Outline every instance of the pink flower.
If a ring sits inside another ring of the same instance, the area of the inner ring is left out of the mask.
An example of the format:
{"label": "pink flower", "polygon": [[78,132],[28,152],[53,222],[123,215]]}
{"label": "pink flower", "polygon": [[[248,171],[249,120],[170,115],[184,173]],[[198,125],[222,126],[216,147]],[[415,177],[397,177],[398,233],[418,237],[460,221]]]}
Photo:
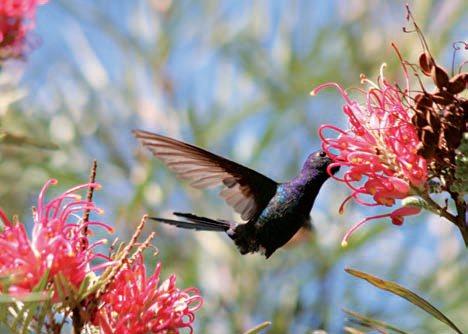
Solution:
{"label": "pink flower", "polygon": [[3,211],[0,210],[0,216],[5,226],[0,234],[0,278],[5,279],[9,279],[11,286],[7,286],[4,281],[0,285],[0,291],[5,293],[4,289],[8,288],[8,292],[13,293],[30,292],[39,281],[44,274],[45,270],[42,266],[38,258],[32,248],[23,224],[18,224],[14,225],[8,220]]}
{"label": "pink flower", "polygon": [[36,7],[47,2],[47,0],[2,0],[0,3],[0,59],[20,57],[29,51],[32,47],[31,43],[27,39],[27,33],[34,28],[34,22]]}
{"label": "pink flower", "polygon": [[102,255],[94,253],[94,247],[104,243],[104,239],[89,245],[88,236],[83,232],[91,226],[101,226],[109,230],[110,228],[99,222],[89,221],[84,224],[81,215],[86,210],[99,211],[92,202],[81,200],[77,191],[91,187],[95,188],[99,186],[95,183],[82,185],[72,188],[48,202],[45,201],[45,192],[51,184],[55,184],[57,180],[49,180],[44,186],[39,195],[37,209],[34,213],[34,225],[31,239],[28,238],[24,225],[17,223],[12,223],[0,209],[0,217],[5,227],[0,234],[0,277],[9,279],[8,284],[0,283],[0,291],[6,290],[10,293],[23,293],[30,292],[44,276],[48,272],[48,280],[52,283],[54,277],[60,273],[75,287],[79,287],[85,276],[91,272],[91,260]]}
{"label": "pink flower", "polygon": [[149,278],[146,274],[146,268],[141,255],[130,265],[125,267],[118,273],[101,299],[102,304],[99,309],[94,320],[95,325],[99,326],[104,334],[117,333],[121,334],[158,333],[179,333],[179,329],[186,328],[192,333],[192,324],[195,317],[194,312],[200,308],[203,300],[196,288],[181,290],[176,287],[176,276],[172,275],[160,285],[160,276],[161,266],[159,262],[154,272]]}
{"label": "pink flower", "polygon": [[[366,79],[370,87],[368,90],[359,90],[364,96],[365,103],[361,104],[355,100],[351,99],[347,92],[339,85],[334,83],[329,83],[321,85],[312,91],[312,96],[325,87],[336,87],[346,101],[343,110],[349,121],[349,129],[343,130],[331,125],[322,125],[319,130],[323,148],[334,161],[332,166],[341,166],[345,172],[342,180],[332,175],[336,179],[345,183],[352,190],[352,194],[345,200],[340,208],[341,213],[344,208],[344,204],[352,198],[362,205],[372,206],[381,205],[390,207],[400,200],[411,194],[413,188],[424,189],[427,179],[427,161],[417,153],[420,142],[417,131],[411,121],[413,112],[405,103],[409,97],[397,87],[385,80],[382,72],[376,84]],[[415,214],[415,208],[409,209],[398,209],[390,214],[382,215],[366,218],[349,231],[352,232],[364,223],[372,219],[390,217],[394,224],[401,225],[405,215]],[[337,132],[338,136],[330,138],[325,135],[325,130],[331,130]],[[350,234],[348,231],[342,243],[345,243]]]}

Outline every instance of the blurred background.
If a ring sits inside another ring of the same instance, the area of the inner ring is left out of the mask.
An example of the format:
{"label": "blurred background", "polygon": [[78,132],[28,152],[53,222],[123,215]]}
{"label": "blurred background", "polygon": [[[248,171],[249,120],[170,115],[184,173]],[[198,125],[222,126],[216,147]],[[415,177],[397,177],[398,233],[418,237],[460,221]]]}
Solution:
{"label": "blurred background", "polygon": [[[390,43],[395,41],[404,57],[414,62],[422,49],[416,35],[402,33],[406,14],[403,1],[269,1],[73,0],[53,0],[38,9],[35,33],[43,42],[25,61],[11,61],[4,64],[0,82],[4,96],[0,102],[1,129],[35,138],[37,144],[55,143],[59,148],[54,150],[29,146],[0,145],[0,203],[10,216],[18,212],[26,225],[31,223],[30,210],[43,183],[52,176],[60,181],[50,195],[87,180],[92,159],[98,159],[98,181],[104,186],[94,197],[106,213],[101,219],[114,226],[118,237],[127,241],[143,213],[168,217],[172,211],[189,211],[215,218],[239,219],[217,195],[217,191],[199,191],[178,180],[139,146],[129,131],[138,127],[194,143],[255,169],[280,182],[295,176],[309,152],[320,147],[316,129],[325,122],[345,126],[339,93],[329,89],[312,98],[308,93],[318,84],[331,81],[340,83],[345,87],[358,86],[361,72],[374,79],[382,62],[387,62],[386,76],[392,80],[401,79],[401,69]],[[339,334],[350,323],[342,309],[349,309],[384,320],[412,333],[450,333],[443,324],[406,302],[345,274],[343,268],[352,267],[396,281],[426,297],[461,328],[468,331],[467,257],[461,238],[451,224],[430,214],[408,219],[402,227],[394,227],[387,221],[371,223],[354,235],[347,249],[339,247],[344,231],[364,216],[383,211],[349,205],[343,215],[338,215],[338,207],[349,191],[342,185],[329,180],[318,197],[312,214],[316,229],[315,235],[306,235],[294,245],[278,251],[268,262],[259,255],[239,256],[228,237],[214,233],[185,231],[148,222],[145,232],[157,231],[156,245],[161,254],[149,260],[163,262],[163,277],[176,272],[180,287],[199,287],[206,302],[197,316],[196,333],[239,333],[265,320],[273,321],[268,333],[312,333],[316,328]],[[468,7],[465,1],[410,1],[411,7],[439,63],[450,69],[453,53],[452,42],[468,39]]]}

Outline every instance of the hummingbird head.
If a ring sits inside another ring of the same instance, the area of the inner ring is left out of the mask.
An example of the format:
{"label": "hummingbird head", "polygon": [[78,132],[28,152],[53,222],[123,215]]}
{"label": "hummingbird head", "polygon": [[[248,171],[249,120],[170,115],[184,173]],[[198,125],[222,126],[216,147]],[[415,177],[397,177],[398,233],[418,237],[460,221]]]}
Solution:
{"label": "hummingbird head", "polygon": [[[327,169],[329,165],[333,163],[333,161],[323,150],[318,150],[318,151],[311,153],[304,164],[302,170],[304,172],[311,172],[325,175],[328,177]],[[330,171],[333,175],[339,170],[339,166],[331,167]]]}

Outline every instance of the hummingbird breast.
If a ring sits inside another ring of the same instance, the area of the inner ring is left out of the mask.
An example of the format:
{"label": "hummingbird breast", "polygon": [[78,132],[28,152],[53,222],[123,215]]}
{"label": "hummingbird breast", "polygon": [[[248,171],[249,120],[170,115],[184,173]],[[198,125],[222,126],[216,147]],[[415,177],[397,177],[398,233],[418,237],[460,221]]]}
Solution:
{"label": "hummingbird breast", "polygon": [[309,221],[309,215],[310,209],[305,211],[304,199],[298,191],[288,186],[288,184],[282,184],[278,186],[276,194],[270,201],[265,209],[261,212],[259,216],[244,224],[237,226],[231,235],[242,254],[251,252],[264,251],[266,258],[270,256],[279,248],[288,242],[302,226],[305,226]]}

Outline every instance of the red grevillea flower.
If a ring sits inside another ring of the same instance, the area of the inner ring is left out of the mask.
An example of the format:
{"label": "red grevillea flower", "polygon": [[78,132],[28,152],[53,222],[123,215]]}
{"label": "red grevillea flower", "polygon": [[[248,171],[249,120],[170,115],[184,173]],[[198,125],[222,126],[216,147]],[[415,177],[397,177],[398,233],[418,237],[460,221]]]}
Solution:
{"label": "red grevillea flower", "polygon": [[192,333],[192,324],[195,317],[194,312],[200,308],[203,301],[197,289],[193,288],[182,290],[176,287],[176,276],[172,275],[159,285],[161,266],[158,262],[154,274],[148,277],[142,256],[139,256],[132,264],[123,268],[114,279],[100,300],[102,304],[96,314],[94,323],[101,328],[102,333],[109,334],[113,333],[126,334],[134,334],[157,333],[162,334],[179,333],[179,329],[186,328]]}
{"label": "red grevillea flower", "polygon": [[3,230],[0,234],[0,278],[9,279],[5,285],[0,280],[0,291],[14,294],[30,292],[43,277],[47,273],[48,280],[52,282],[54,277],[60,272],[73,286],[78,287],[91,270],[90,261],[102,255],[94,253],[94,247],[105,242],[105,240],[98,241],[93,244],[89,244],[88,237],[84,231],[91,226],[99,225],[110,231],[109,227],[99,222],[91,221],[84,223],[81,216],[85,210],[98,211],[93,202],[82,200],[76,192],[82,189],[95,188],[99,186],[95,183],[85,184],[74,187],[48,202],[45,201],[45,192],[51,184],[55,184],[57,180],[49,180],[44,186],[39,194],[37,208],[34,212],[34,223],[31,240],[28,237],[24,225],[17,222],[12,223],[0,209],[0,217],[4,225]]}
{"label": "red grevillea flower", "polygon": [[0,3],[0,59],[12,58],[19,57],[28,52],[31,47],[31,43],[27,39],[27,33],[34,28],[34,19],[37,6],[46,3],[48,0],[2,0]]}
{"label": "red grevillea flower", "polygon": [[[424,189],[427,179],[427,161],[416,152],[420,142],[415,128],[411,121],[412,111],[405,103],[407,95],[398,86],[391,84],[385,80],[382,72],[383,66],[377,84],[365,79],[364,81],[370,86],[368,90],[360,90],[365,98],[363,104],[351,98],[341,86],[335,83],[329,83],[321,85],[312,91],[312,96],[325,87],[336,87],[346,101],[343,110],[349,121],[349,129],[343,130],[332,125],[324,125],[320,127],[319,132],[323,148],[334,161],[332,166],[341,166],[345,172],[342,180],[332,175],[336,179],[343,182],[352,190],[352,194],[345,200],[340,208],[341,213],[345,203],[351,198],[361,204],[371,206],[381,205],[390,207],[400,200],[411,194],[413,188]],[[390,217],[395,225],[402,225],[404,216],[417,214],[420,210],[416,208],[400,208],[391,213],[366,218],[351,228],[342,241],[344,245],[352,232],[369,220],[386,217]],[[338,136],[330,138],[325,135],[325,130],[331,130],[337,132]],[[372,197],[371,202],[365,199],[366,195]]]}

